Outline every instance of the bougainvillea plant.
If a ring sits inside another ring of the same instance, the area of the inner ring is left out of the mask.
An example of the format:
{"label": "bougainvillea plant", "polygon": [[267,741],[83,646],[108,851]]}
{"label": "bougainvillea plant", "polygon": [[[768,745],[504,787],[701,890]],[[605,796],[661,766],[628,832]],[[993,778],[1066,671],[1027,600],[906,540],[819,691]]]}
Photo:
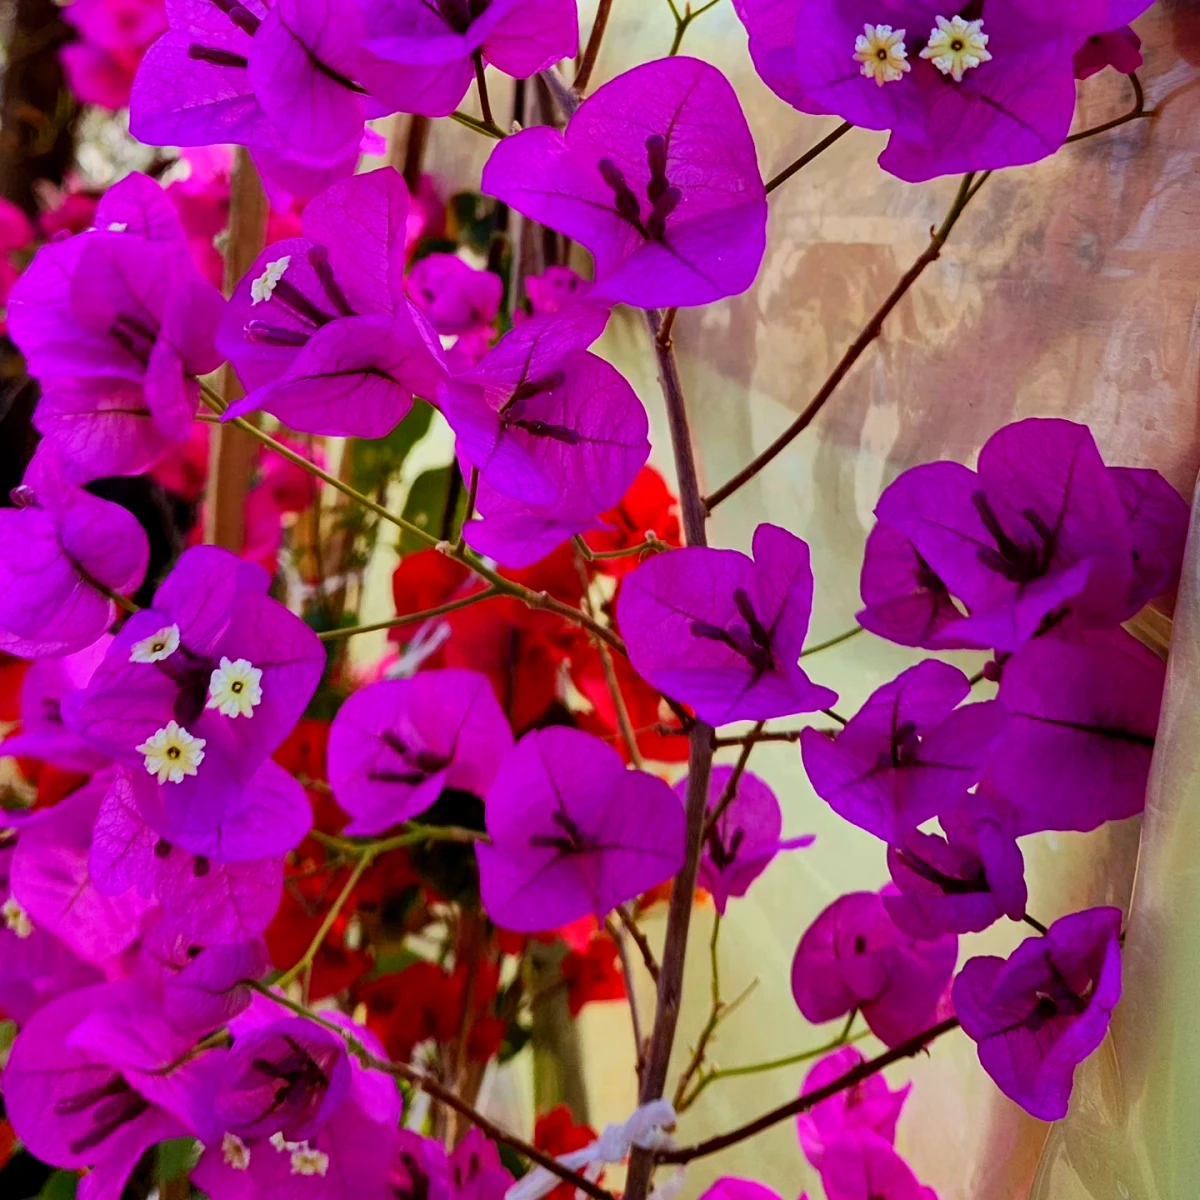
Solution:
{"label": "bougainvillea plant", "polygon": [[[766,182],[738,95],[714,65],[678,53],[690,23],[719,1],[678,11],[671,52],[592,87],[612,0],[601,0],[585,44],[572,0],[74,0],[63,60],[83,101],[119,109],[154,158],[98,195],[77,187],[35,226],[0,206],[6,326],[39,390],[36,454],[0,517],[0,699],[9,736],[0,831],[0,1011],[15,1035],[0,1086],[12,1138],[89,1200],[206,1194],[216,1200],[533,1200],[574,1196],[672,1197],[692,1163],[796,1117],[796,1165],[808,1160],[828,1200],[936,1200],[894,1145],[910,1086],[891,1087],[882,1070],[961,1030],[1001,1093],[1045,1122],[1066,1115],[1076,1067],[1104,1041],[1121,989],[1122,912],[1030,913],[1021,838],[1135,817],[1144,803],[1166,667],[1123,624],[1177,584],[1187,523],[1186,503],[1156,472],[1106,463],[1085,425],[1033,417],[995,430],[972,463],[932,462],[904,471],[881,492],[863,557],[858,632],[925,655],[843,715],[809,633],[815,589],[808,545],[779,523],[761,523],[744,549],[708,546],[707,515],[789,448],[930,263],[991,173],[1056,154],[1070,138],[1078,81],[1111,67],[1133,80],[1135,109],[1076,141],[1145,115],[1136,20],[1147,0],[992,1],[945,9],[922,0],[732,0],[761,79],[793,108],[844,122],[783,172]],[[726,483],[701,494],[672,336],[677,311],[746,292],[767,249],[769,195],[855,126],[890,133],[879,166],[909,183],[960,174],[956,201],[925,252],[793,427]],[[815,1053],[797,1099],[705,1141],[693,1141],[686,1110],[724,1075],[712,1058],[720,998],[685,1070],[671,1074],[692,909],[713,904],[713,968],[720,920],[784,854],[800,865],[822,854],[748,762],[761,740],[788,742],[817,799],[879,843],[879,887],[838,895],[795,940],[790,985],[800,1019],[842,1031]],[[539,1010],[630,1000],[639,1107],[596,1134],[583,1112],[549,1108],[528,1131],[503,1127],[479,1110],[482,1085],[538,1036]],[[617,308],[640,317],[661,381],[670,444],[651,445],[647,410],[600,342]],[[480,178],[440,181],[420,171],[430,119],[454,119],[448,135],[493,142]],[[392,615],[363,611],[363,568],[396,547]],[[1007,958],[975,954],[971,936],[1007,919],[1031,932]],[[123,506],[117,482],[149,479],[167,528]],[[726,1176],[709,1200],[770,1200],[762,1183]],[[389,129],[405,170],[359,167]],[[221,471],[212,439],[252,452],[239,478]],[[657,982],[652,1015],[632,997],[635,964]],[[347,650],[382,629],[390,650],[374,662]],[[498,119],[489,90],[512,78],[513,120]],[[416,443],[454,452],[413,478]],[[646,912],[666,904],[664,939],[644,932]],[[270,211],[250,220],[257,171]],[[977,655],[972,678],[939,655]]]}

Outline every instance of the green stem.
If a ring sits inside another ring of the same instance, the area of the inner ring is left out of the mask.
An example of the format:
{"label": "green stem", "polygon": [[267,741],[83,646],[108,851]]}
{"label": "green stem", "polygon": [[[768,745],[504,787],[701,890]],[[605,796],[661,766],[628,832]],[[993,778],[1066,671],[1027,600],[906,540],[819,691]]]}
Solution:
{"label": "green stem", "polygon": [[504,132],[497,127],[487,125],[482,121],[466,113],[458,111],[449,114],[450,119],[476,132],[496,140],[502,140],[505,136]]}
{"label": "green stem", "polygon": [[852,639],[865,631],[862,626],[857,626],[828,640],[806,648],[802,652],[799,658],[804,658],[835,647]]}
{"label": "green stem", "polygon": [[331,641],[412,624],[417,624],[470,606],[499,594],[494,587],[490,586],[476,592],[428,609],[375,623],[324,631],[318,634],[318,638],[323,641]]}

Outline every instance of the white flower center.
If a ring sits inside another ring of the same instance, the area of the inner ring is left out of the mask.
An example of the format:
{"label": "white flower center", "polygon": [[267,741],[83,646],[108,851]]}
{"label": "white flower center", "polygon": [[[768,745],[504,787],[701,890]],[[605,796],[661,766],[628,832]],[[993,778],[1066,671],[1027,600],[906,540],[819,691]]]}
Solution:
{"label": "white flower center", "polygon": [[221,1147],[225,1164],[238,1171],[247,1171],[250,1162],[251,1152],[249,1148],[237,1135],[227,1132],[223,1137]]}
{"label": "white flower center", "polygon": [[111,222],[107,227],[107,231],[114,232],[125,232],[128,228],[128,224],[125,222]]}
{"label": "white flower center", "polygon": [[986,49],[990,36],[982,32],[983,20],[967,21],[957,15],[950,19],[940,16],[936,18],[937,26],[930,34],[927,45],[921,52],[921,57],[929,60],[942,73],[950,76],[957,82],[961,82],[965,72],[991,60],[993,55]]}
{"label": "white flower center", "polygon": [[290,265],[291,255],[285,255],[278,259],[268,263],[262,275],[251,282],[251,296],[252,306],[270,300],[276,286]]}
{"label": "white flower center", "polygon": [[155,776],[160,784],[167,782],[179,783],[187,776],[195,776],[204,757],[205,740],[195,737],[172,720],[145,742],[135,748],[145,756],[145,766],[148,773]]}
{"label": "white flower center", "polygon": [[18,939],[26,939],[33,933],[33,926],[27,914],[15,897],[10,896],[0,908],[0,912],[3,916],[6,928],[13,932]]}
{"label": "white flower center", "polygon": [[290,1159],[291,1173],[303,1176],[325,1176],[329,1166],[329,1156],[321,1151],[311,1148],[307,1142],[302,1142],[291,1149]]}
{"label": "white flower center", "polygon": [[177,625],[173,624],[159,630],[154,634],[135,643],[131,647],[129,661],[133,663],[155,663],[167,658],[178,649],[180,642],[180,632]]}
{"label": "white flower center", "polygon": [[862,35],[857,36],[854,57],[861,65],[861,72],[864,77],[871,78],[879,86],[902,79],[903,75],[911,70],[911,65],[907,60],[907,51],[904,41],[906,30],[902,29],[895,30],[888,24],[873,25],[866,24]]}
{"label": "white flower center", "polygon": [[232,660],[222,657],[218,668],[213,671],[210,680],[207,708],[214,708],[224,715],[233,718],[240,716],[251,717],[254,709],[262,700],[261,678],[263,672],[244,659]]}

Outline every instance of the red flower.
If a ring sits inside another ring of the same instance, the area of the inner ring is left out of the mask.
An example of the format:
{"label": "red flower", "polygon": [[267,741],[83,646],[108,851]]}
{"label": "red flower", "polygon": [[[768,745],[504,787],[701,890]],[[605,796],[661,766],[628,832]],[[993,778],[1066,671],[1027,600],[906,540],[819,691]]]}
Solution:
{"label": "red flower", "polygon": [[[677,502],[661,476],[651,466],[644,466],[619,505],[603,514],[602,519],[613,528],[594,530],[584,536],[588,545],[595,553],[629,549],[645,543],[647,533],[654,533],[658,539],[672,546],[680,546],[680,525]],[[625,557],[597,561],[596,569],[608,574],[619,576],[634,570],[641,556],[631,554]]]}
{"label": "red flower", "polygon": [[[489,676],[497,695],[518,734],[533,725],[557,699],[560,666],[570,652],[574,639],[573,628],[556,615],[530,608],[517,599],[504,597],[487,600],[444,616],[450,635],[423,663],[428,667],[460,667],[481,671]],[[398,614],[422,611],[471,592],[467,568],[432,549],[404,558],[393,577],[393,592]],[[508,577],[536,591],[543,591],[577,607],[583,590],[569,545],[525,571],[508,573]],[[400,626],[390,636],[405,645],[416,636],[418,626]]]}
{"label": "red flower", "polygon": [[[575,1123],[572,1112],[567,1105],[561,1104],[537,1118],[534,1135],[534,1146],[555,1157],[586,1147],[596,1140],[597,1135],[590,1126]],[[549,1194],[549,1200],[572,1200],[574,1190],[570,1184],[562,1183]]]}
{"label": "red flower", "polygon": [[625,979],[620,966],[618,949],[612,938],[603,932],[594,936],[583,952],[571,951],[564,957],[561,968],[562,975],[567,984],[570,1013],[574,1016],[578,1014],[586,1003],[595,1001],[624,999],[627,995]]}

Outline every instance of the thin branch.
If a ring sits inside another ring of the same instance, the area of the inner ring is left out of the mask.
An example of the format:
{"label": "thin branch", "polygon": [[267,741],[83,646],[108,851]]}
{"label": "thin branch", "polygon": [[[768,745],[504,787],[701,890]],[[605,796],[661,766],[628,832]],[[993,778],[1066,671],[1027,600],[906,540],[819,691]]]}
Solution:
{"label": "thin branch", "polygon": [[643,1071],[646,1045],[642,1029],[641,1018],[636,996],[632,964],[625,935],[616,921],[610,915],[606,920],[606,927],[617,947],[626,988],[626,997],[631,1017],[632,1032],[635,1050],[636,1070],[639,1080]]}
{"label": "thin branch", "polygon": [[496,140],[501,140],[505,137],[505,133],[497,127],[488,125],[476,118],[466,113],[460,111],[456,111],[449,114],[449,118],[474,131]]}
{"label": "thin branch", "polygon": [[732,1068],[717,1068],[703,1074],[690,1094],[676,1108],[681,1112],[692,1106],[709,1085],[722,1079],[747,1076],[771,1071],[801,1064],[822,1057],[848,1044],[863,1040],[871,1035],[868,1029],[851,1037],[851,1031],[857,1012],[851,1013],[845,1025],[838,1036],[820,1046],[783,1058]]}
{"label": "thin branch", "polygon": [[[713,728],[698,720],[690,727],[686,803],[686,850],[684,864],[674,879],[668,914],[655,1017],[639,1092],[640,1104],[663,1097],[679,1015],[688,938],[699,860],[701,855],[713,754]],[[656,355],[671,436],[685,540],[689,546],[706,546],[706,510],[701,496],[682,387],[672,344],[660,341],[664,316],[653,310],[645,314],[647,326]],[[653,1170],[653,1155],[648,1151],[636,1148],[629,1162],[624,1200],[646,1200]]]}
{"label": "thin branch", "polygon": [[822,714],[829,717],[843,727],[848,724],[848,719],[843,717],[831,708],[821,709]]}
{"label": "thin branch", "polygon": [[878,310],[843,355],[834,370],[804,410],[786,430],[749,464],[707,498],[704,502],[709,513],[736,492],[778,456],[801,433],[809,426],[864,352],[880,334],[886,319],[931,263],[937,260],[951,232],[965,210],[970,198],[975,176],[969,173],[963,179],[956,198],[941,226],[933,231],[928,246],[904,275]]}
{"label": "thin branch", "polygon": [[832,146],[854,127],[850,122],[843,122],[828,135],[768,181],[765,188],[768,195]]}
{"label": "thin branch", "polygon": [[672,57],[678,54],[684,37],[690,24],[697,18],[715,6],[720,0],[709,0],[698,9],[692,10],[689,3],[685,8],[684,14],[680,14],[673,0],[668,0],[676,22],[676,30],[672,44],[667,57]]}
{"label": "thin branch", "polygon": [[1044,936],[1048,934],[1048,927],[1026,912],[1022,917],[1022,921]]}
{"label": "thin branch", "polygon": [[318,633],[318,638],[323,641],[339,640],[367,633],[420,623],[462,609],[500,594],[495,587],[490,586],[483,589],[434,607],[414,613],[402,615],[380,622],[325,631]]}
{"label": "thin branch", "polygon": [[798,741],[804,730],[786,730],[784,731],[764,731],[760,733],[752,730],[749,734],[722,736],[714,739],[714,747],[719,749],[735,746],[743,746],[752,740],[756,743],[763,742],[792,743]]}
{"label": "thin branch", "polygon": [[883,1054],[859,1064],[828,1084],[804,1093],[800,1097],[774,1109],[737,1128],[694,1145],[659,1152],[654,1156],[657,1162],[682,1164],[717,1153],[752,1137],[792,1117],[878,1073],[888,1066],[918,1054],[938,1038],[960,1026],[957,1018],[948,1018]]}
{"label": "thin branch", "polygon": [[711,1001],[709,1016],[701,1032],[690,1060],[678,1080],[673,1099],[673,1107],[679,1112],[687,1091],[688,1085],[704,1063],[708,1044],[715,1033],[723,1014],[720,985],[718,947],[721,924],[721,913],[715,912],[709,945]]}
{"label": "thin branch", "polygon": [[555,1158],[492,1122],[427,1073],[409,1065],[388,1061],[373,1054],[346,1028],[321,1016],[257,980],[247,980],[247,986],[301,1017],[321,1026],[338,1035],[345,1041],[348,1050],[366,1068],[390,1075],[426,1092],[430,1097],[463,1116],[492,1140],[508,1146],[572,1186],[597,1200],[615,1200],[612,1194],[583,1175],[564,1166]]}
{"label": "thin branch", "polygon": [[302,957],[276,981],[276,987],[285,988],[308,969],[313,963],[325,940],[364,874],[374,860],[375,852],[371,851],[362,855],[353,868],[343,888],[329,910]]}
{"label": "thin branch", "polygon": [[1134,105],[1128,112],[1119,117],[1094,127],[1079,132],[1068,137],[1065,144],[1072,144],[1107,132],[1139,119],[1149,119],[1154,117],[1155,110],[1146,110],[1144,90],[1137,73],[1130,73],[1128,77],[1134,89]]}
{"label": "thin branch", "polygon": [[487,129],[497,129],[490,103],[482,54],[481,50],[476,50],[472,56],[473,60],[477,92],[484,124]]}
{"label": "thin branch", "polygon": [[577,95],[582,95],[586,90],[594,70],[610,15],[613,0],[600,0],[586,47],[572,86]]}
{"label": "thin branch", "polygon": [[[478,468],[472,466],[467,498],[462,521],[454,548],[454,553],[459,556],[464,550],[466,525],[474,516],[478,493],[480,474]],[[452,521],[453,515],[452,511],[447,514]]]}
{"label": "thin branch", "polygon": [[804,649],[800,655],[802,659],[835,647],[852,639],[865,631],[861,625],[855,627],[825,641]]}
{"label": "thin branch", "polygon": [[624,906],[618,906],[615,910],[618,919],[637,947],[646,970],[656,984],[660,977],[660,969],[648,940],[636,921]]}
{"label": "thin branch", "polygon": [[735,797],[740,780],[745,771],[755,744],[761,739],[765,726],[765,721],[759,721],[751,732],[742,739],[742,751],[718,803],[709,815],[704,827],[703,838],[707,839],[716,831],[719,821]]}

